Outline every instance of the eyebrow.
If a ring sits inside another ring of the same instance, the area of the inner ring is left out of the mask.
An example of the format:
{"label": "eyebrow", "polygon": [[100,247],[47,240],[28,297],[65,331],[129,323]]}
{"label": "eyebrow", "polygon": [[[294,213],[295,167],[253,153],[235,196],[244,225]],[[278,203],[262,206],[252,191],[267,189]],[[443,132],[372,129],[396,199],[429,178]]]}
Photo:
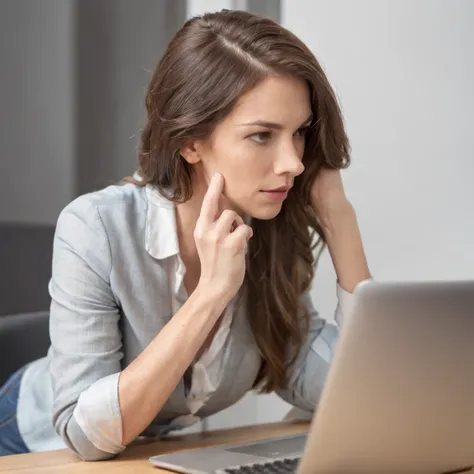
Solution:
{"label": "eyebrow", "polygon": [[[237,126],[259,126],[276,130],[280,130],[284,128],[283,125],[276,123],[260,120],[258,120],[253,122],[240,124]],[[311,123],[313,119],[313,114],[311,114],[300,126],[300,128]]]}

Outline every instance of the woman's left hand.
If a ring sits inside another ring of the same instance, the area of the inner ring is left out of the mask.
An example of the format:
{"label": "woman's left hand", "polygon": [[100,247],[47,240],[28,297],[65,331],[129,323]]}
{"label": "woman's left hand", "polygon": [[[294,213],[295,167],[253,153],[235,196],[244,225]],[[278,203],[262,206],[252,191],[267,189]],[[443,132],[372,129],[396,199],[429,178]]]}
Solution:
{"label": "woman's left hand", "polygon": [[340,170],[324,167],[320,171],[312,184],[311,193],[311,204],[314,211],[318,217],[323,228],[329,228],[339,216],[353,210],[352,206],[346,196]]}

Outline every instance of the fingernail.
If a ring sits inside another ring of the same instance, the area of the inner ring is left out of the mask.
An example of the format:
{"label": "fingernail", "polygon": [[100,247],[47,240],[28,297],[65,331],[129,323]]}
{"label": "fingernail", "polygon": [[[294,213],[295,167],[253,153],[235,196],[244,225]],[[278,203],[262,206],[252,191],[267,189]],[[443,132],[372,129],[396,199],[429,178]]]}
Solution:
{"label": "fingernail", "polygon": [[212,180],[213,178],[213,180],[217,180],[220,179],[221,175],[219,172],[215,172],[217,173],[214,173]]}

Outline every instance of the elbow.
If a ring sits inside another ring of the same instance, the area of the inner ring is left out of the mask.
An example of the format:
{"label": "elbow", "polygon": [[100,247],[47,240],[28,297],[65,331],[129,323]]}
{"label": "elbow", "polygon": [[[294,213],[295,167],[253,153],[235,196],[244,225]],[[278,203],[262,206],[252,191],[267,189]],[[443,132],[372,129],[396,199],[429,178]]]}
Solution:
{"label": "elbow", "polygon": [[53,424],[57,433],[71,450],[81,459],[85,461],[103,461],[113,459],[126,448],[121,444],[122,438],[122,423],[120,409],[117,396],[118,377],[120,373],[114,373],[97,381],[87,389],[80,394],[78,398],[70,396],[69,392],[62,392],[58,390],[59,397],[55,400],[55,405],[53,409]]}
{"label": "elbow", "polygon": [[289,388],[284,390],[277,390],[275,393],[283,400],[293,406],[293,407],[305,412],[310,413],[314,412],[318,401],[310,399],[313,397],[306,397],[293,388]]}
{"label": "elbow", "polygon": [[75,417],[71,416],[67,423],[65,431],[57,431],[61,436],[68,447],[72,451],[83,461],[90,462],[105,461],[113,459],[125,449],[125,446],[122,446],[115,443],[106,442],[110,440],[102,440],[102,443],[90,439],[84,432],[77,422]]}
{"label": "elbow", "polygon": [[90,441],[79,440],[68,438],[64,440],[68,446],[70,450],[74,452],[82,461],[89,462],[107,461],[113,459],[119,455],[121,451],[115,452],[110,452],[102,450],[93,445]]}
{"label": "elbow", "polygon": [[70,449],[83,461],[87,462],[91,462],[106,461],[111,460],[118,456],[122,450],[115,452],[110,452],[100,449],[93,444],[88,440],[74,438],[74,437],[69,436],[64,440]]}
{"label": "elbow", "polygon": [[87,462],[91,462],[106,461],[114,459],[119,453],[108,453],[97,449],[93,450],[88,449],[88,450],[81,452],[74,448],[72,448],[76,455],[83,461]]}

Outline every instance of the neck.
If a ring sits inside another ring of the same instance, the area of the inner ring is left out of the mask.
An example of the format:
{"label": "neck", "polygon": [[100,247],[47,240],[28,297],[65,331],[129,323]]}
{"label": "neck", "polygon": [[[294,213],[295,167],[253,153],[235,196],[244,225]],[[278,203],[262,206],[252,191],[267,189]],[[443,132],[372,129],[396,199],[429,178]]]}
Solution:
{"label": "neck", "polygon": [[199,216],[200,208],[199,202],[197,202],[192,197],[190,201],[176,205],[176,219],[177,231],[180,253],[182,259],[187,269],[200,269],[199,258],[194,238],[194,230]]}
{"label": "neck", "polygon": [[194,238],[194,230],[201,211],[202,204],[208,187],[204,179],[198,179],[195,172],[192,187],[192,197],[186,202],[177,204],[176,209],[176,218],[178,239],[181,257],[188,271],[200,272],[200,262]]}

